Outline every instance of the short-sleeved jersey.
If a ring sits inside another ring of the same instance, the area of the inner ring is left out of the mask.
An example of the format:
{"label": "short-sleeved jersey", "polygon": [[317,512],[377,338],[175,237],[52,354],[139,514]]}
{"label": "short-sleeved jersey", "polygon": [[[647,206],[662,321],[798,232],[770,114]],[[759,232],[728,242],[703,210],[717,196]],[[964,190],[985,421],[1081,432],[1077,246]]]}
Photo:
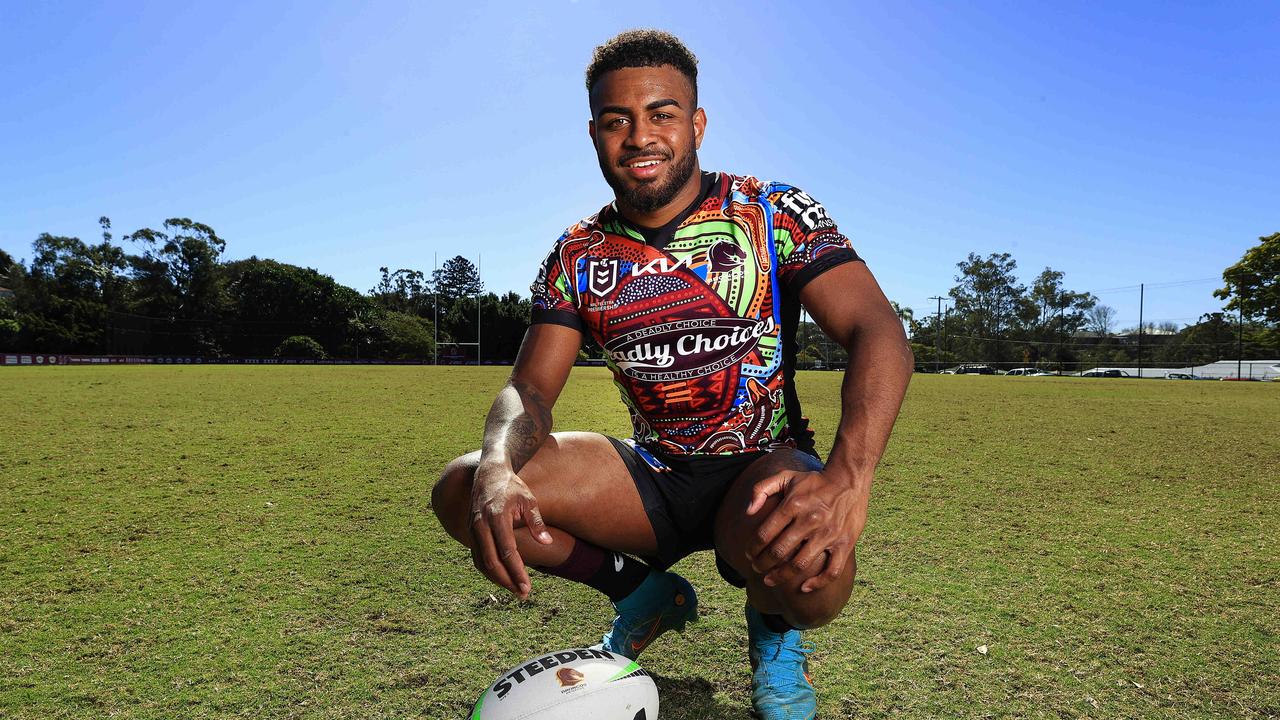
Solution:
{"label": "short-sleeved jersey", "polygon": [[819,203],[795,186],[709,172],[703,176],[702,197],[666,228],[645,231],[628,223],[612,204],[566,230],[547,257],[532,289],[532,321],[566,325],[590,333],[601,348],[632,418],[635,442],[673,455],[732,454],[789,446],[812,452],[812,434],[802,416],[793,383],[800,289],[828,268],[860,258]]}

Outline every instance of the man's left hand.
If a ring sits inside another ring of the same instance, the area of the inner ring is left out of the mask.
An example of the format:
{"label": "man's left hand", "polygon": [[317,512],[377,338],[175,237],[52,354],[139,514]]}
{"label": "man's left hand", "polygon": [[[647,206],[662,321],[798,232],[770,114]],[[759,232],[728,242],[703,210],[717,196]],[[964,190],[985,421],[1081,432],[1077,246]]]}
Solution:
{"label": "man's left hand", "polygon": [[760,480],[754,485],[748,515],[759,513],[771,495],[781,495],[781,501],[758,528],[748,547],[747,553],[753,569],[764,575],[763,582],[769,586],[791,584],[802,578],[801,592],[813,592],[832,582],[847,565],[865,525],[871,481],[869,477],[863,482],[851,482],[830,477],[822,471],[809,472],[787,470]]}

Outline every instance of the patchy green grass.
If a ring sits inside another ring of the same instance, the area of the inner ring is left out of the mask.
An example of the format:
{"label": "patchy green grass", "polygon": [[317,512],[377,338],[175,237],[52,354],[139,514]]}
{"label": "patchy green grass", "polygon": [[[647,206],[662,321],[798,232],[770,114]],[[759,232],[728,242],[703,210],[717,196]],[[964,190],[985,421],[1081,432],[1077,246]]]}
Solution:
{"label": "patchy green grass", "polygon": [[[0,401],[8,424],[0,437],[0,718],[184,717],[459,718],[496,673],[537,652],[596,641],[611,615],[607,603],[588,589],[536,574],[532,601],[509,602],[472,570],[467,552],[449,540],[428,511],[429,486],[445,461],[479,443],[481,418],[507,370],[497,367],[196,367],[24,368],[0,370]],[[823,717],[1278,717],[1280,701],[1280,385],[1040,378],[917,376],[879,475],[852,604],[837,622],[811,634]],[[721,583],[705,553],[677,566],[699,586],[705,615],[684,637],[661,640],[643,659],[659,679],[666,719],[746,718],[748,682],[740,592]],[[560,426],[626,434],[629,426],[605,371],[579,368],[556,413]],[[826,443],[837,420],[838,374],[801,373],[806,409]]]}

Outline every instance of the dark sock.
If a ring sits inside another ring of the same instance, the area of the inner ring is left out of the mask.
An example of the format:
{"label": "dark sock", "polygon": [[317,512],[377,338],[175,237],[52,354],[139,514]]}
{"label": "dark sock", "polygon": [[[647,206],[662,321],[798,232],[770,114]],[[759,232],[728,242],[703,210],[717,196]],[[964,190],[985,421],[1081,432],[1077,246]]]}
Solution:
{"label": "dark sock", "polygon": [[767,628],[776,633],[783,633],[798,629],[786,622],[783,616],[775,614],[767,614],[761,613],[762,620]]}
{"label": "dark sock", "polygon": [[543,572],[587,585],[605,594],[615,603],[629,595],[645,580],[651,569],[646,563],[621,553],[608,551],[577,538],[568,558],[557,567],[539,567]]}

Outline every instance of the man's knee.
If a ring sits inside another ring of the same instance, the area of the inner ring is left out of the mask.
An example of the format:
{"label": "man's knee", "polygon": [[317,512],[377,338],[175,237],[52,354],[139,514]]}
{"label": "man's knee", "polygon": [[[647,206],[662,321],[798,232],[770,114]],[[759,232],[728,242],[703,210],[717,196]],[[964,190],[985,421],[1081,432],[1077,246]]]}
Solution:
{"label": "man's knee", "polygon": [[795,583],[795,587],[775,590],[775,596],[783,607],[782,615],[789,623],[798,628],[805,629],[817,628],[827,624],[838,617],[850,599],[856,567],[856,560],[850,556],[849,564],[831,584],[816,591],[805,593],[799,590],[800,582]]}
{"label": "man's knee", "polygon": [[466,545],[471,540],[468,526],[472,482],[480,453],[474,452],[455,459],[446,465],[432,490],[431,505],[434,512],[443,527],[453,537]]}
{"label": "man's knee", "polygon": [[[759,536],[765,519],[781,504],[782,495],[770,496],[756,513],[747,516],[746,510],[752,501],[752,489],[755,483],[777,472],[786,470],[813,471],[822,469],[821,461],[811,455],[795,450],[780,450],[771,453],[752,466],[741,476],[728,493],[717,517],[716,530],[716,545],[722,556],[747,581],[750,596],[758,597],[795,627],[814,628],[827,624],[839,615],[847,603],[851,594],[856,565],[855,556],[851,554],[846,564],[826,586],[808,593],[801,592],[800,586],[813,575],[814,568],[793,567],[784,580],[777,586],[764,586],[763,574],[754,570],[748,555],[753,543],[762,543],[770,539]],[[775,558],[788,565],[798,558]]]}
{"label": "man's knee", "polygon": [[810,603],[800,603],[784,611],[783,617],[791,625],[799,629],[806,630],[822,627],[837,618],[844,606],[821,605]]}

